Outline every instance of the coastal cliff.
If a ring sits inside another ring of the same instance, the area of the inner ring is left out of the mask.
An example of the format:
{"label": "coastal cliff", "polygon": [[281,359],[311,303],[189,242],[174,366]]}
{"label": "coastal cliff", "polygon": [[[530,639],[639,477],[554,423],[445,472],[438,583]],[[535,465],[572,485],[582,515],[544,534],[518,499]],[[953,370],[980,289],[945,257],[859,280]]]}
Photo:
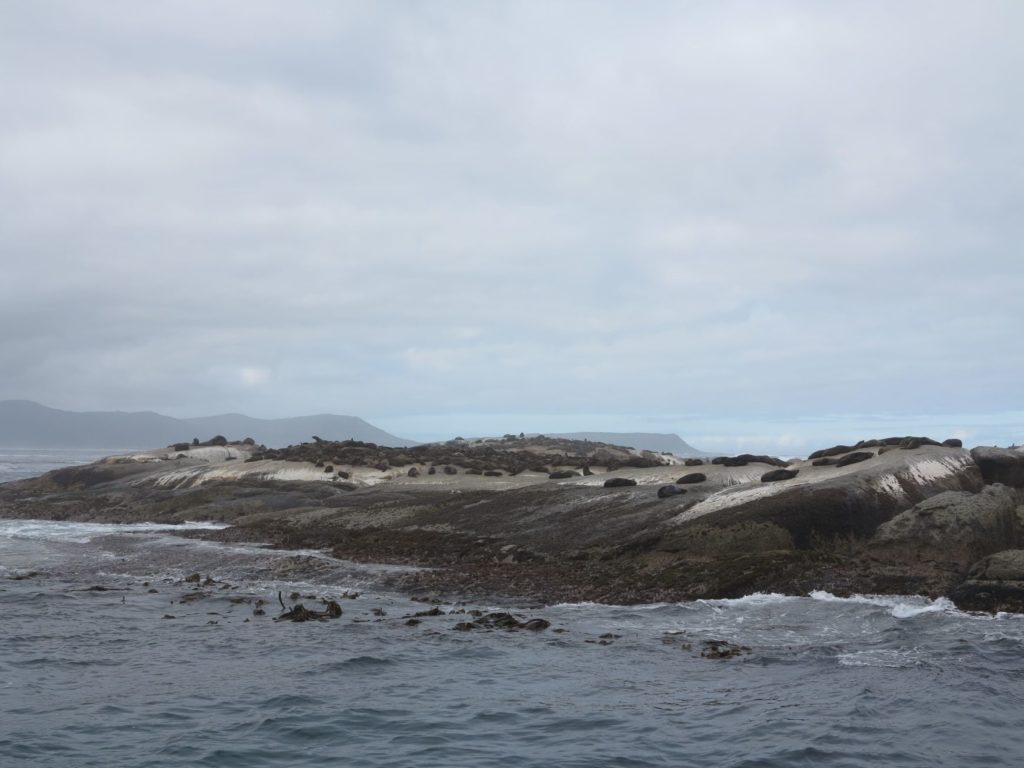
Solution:
{"label": "coastal cliff", "polygon": [[756,591],[949,595],[965,608],[1022,611],[1024,599],[1024,450],[959,447],[957,440],[941,444],[925,438],[893,438],[825,449],[800,462],[748,455],[702,460],[564,438],[508,437],[387,449],[370,443],[315,441],[282,449],[219,440],[121,456],[0,486],[0,517],[165,522],[216,520],[231,523],[224,531],[192,534],[292,548],[321,548],[345,559],[417,564],[431,567],[404,575],[399,587],[412,591],[531,597],[539,600],[626,603],[743,596]]}

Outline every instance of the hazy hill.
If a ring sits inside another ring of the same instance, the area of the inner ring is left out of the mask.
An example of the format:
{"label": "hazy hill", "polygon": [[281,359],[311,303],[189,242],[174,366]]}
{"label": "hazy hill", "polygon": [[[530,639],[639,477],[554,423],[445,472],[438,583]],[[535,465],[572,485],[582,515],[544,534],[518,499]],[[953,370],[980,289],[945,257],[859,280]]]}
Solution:
{"label": "hazy hill", "polygon": [[555,434],[550,436],[579,440],[586,440],[601,442],[657,452],[669,452],[680,457],[700,457],[710,455],[691,446],[677,435],[672,433],[630,433],[608,432],[576,432]]}
{"label": "hazy hill", "polygon": [[314,434],[327,440],[354,439],[389,446],[409,446],[417,443],[390,434],[357,417],[326,414],[282,419],[258,419],[239,414],[231,414],[185,419],[178,419],[151,412],[76,412],[57,410],[26,400],[0,401],[0,446],[10,447],[119,448],[150,448],[198,438],[202,441],[219,434],[233,440],[250,437],[269,446],[282,446],[309,441]]}

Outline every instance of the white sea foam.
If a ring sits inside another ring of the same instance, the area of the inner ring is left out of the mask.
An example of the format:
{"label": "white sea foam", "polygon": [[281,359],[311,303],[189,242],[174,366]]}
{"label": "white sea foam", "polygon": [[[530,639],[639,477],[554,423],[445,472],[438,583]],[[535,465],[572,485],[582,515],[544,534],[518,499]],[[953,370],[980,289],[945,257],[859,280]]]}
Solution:
{"label": "white sea foam", "polygon": [[919,666],[925,663],[922,659],[917,649],[873,649],[840,654],[836,657],[840,666],[857,667],[905,668]]}
{"label": "white sea foam", "polygon": [[727,609],[734,608],[755,607],[796,601],[801,598],[777,593],[762,593],[758,592],[738,598],[706,600],[696,601],[713,608]]}
{"label": "white sea foam", "polygon": [[962,613],[948,598],[940,597],[934,600],[922,597],[910,596],[854,595],[846,598],[838,597],[826,591],[812,591],[808,597],[819,601],[870,605],[889,609],[891,615],[895,618],[912,618],[923,614],[934,613]]}
{"label": "white sea foam", "polygon": [[226,528],[226,524],[207,522],[186,522],[178,524],[140,523],[118,524],[38,520],[0,520],[0,538],[59,540],[80,543],[89,543],[94,537],[116,534],[146,534],[187,530],[214,530]]}

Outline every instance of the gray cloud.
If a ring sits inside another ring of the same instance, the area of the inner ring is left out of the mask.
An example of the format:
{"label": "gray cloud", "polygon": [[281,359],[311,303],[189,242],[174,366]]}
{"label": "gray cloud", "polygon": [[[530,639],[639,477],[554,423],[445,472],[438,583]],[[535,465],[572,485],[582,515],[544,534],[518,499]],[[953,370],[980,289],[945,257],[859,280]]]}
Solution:
{"label": "gray cloud", "polygon": [[[1019,4],[616,3],[360,4],[38,2],[7,7],[0,35],[0,254],[0,397],[27,397],[70,408],[152,408],[183,416],[233,409],[268,416],[320,411],[351,412],[429,433],[518,430],[515,419],[579,420],[565,428],[604,428],[605,423],[650,419],[668,429],[745,436],[737,422],[764,425],[749,441],[787,443],[781,422],[839,414],[932,414],[938,426],[958,415],[1020,411],[1023,268],[1020,256],[1024,114],[1016,92],[1024,58],[1017,36],[1024,14]],[[856,417],[828,417],[849,429]],[[988,416],[977,435],[994,435]]]}

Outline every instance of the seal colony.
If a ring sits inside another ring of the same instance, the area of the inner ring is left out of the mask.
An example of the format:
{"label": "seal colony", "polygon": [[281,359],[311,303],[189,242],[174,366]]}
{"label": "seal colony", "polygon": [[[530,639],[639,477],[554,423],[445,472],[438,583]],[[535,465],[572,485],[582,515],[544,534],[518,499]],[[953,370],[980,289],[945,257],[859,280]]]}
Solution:
{"label": "seal colony", "polygon": [[113,522],[176,522],[206,520],[229,523],[226,529],[185,533],[228,541],[259,541],[280,548],[317,548],[354,561],[414,564],[425,568],[395,576],[395,587],[417,594],[520,597],[545,601],[629,603],[739,597],[758,591],[801,595],[816,591],[947,596],[964,609],[1024,612],[1024,448],[963,448],[957,440],[899,437],[835,446],[794,462],[750,454],[701,460],[587,441],[507,435],[501,438],[390,448],[359,442],[313,441],[271,450],[249,439],[231,444],[223,437],[107,459],[0,486],[0,517]]}

